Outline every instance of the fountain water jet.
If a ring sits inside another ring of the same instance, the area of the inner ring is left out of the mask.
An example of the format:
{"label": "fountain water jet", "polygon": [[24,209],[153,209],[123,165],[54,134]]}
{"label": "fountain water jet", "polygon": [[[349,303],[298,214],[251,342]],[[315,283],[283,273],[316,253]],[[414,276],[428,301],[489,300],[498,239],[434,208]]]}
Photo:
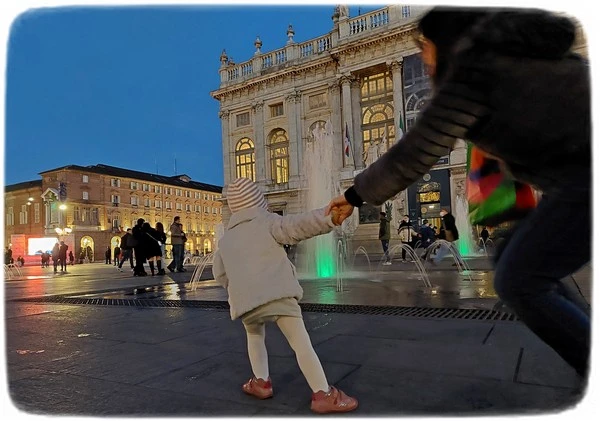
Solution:
{"label": "fountain water jet", "polygon": [[456,207],[455,220],[459,235],[457,247],[461,256],[467,257],[478,256],[479,254],[477,245],[473,238],[473,227],[469,220],[468,204],[464,195],[458,195],[456,198]]}
{"label": "fountain water jet", "polygon": [[[304,203],[307,211],[325,206],[335,195],[333,172],[333,142],[332,133],[333,127],[329,120],[324,124],[316,125],[312,132],[312,140],[307,143],[303,159],[303,172],[306,176],[307,186]],[[335,245],[333,233],[325,234],[303,242],[302,246],[304,258],[302,270],[306,277],[327,278],[335,278],[337,270],[336,266]]]}

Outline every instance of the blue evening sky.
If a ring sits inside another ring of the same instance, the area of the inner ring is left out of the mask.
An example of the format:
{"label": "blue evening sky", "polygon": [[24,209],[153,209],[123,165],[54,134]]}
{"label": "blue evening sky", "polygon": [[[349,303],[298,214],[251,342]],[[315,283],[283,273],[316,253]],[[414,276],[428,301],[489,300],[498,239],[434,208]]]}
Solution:
{"label": "blue evening sky", "polygon": [[[223,184],[221,129],[218,113],[219,103],[208,94],[219,87],[219,57],[223,48],[238,63],[249,60],[255,51],[254,40],[258,34],[263,42],[262,52],[285,47],[287,26],[291,23],[296,33],[294,40],[300,42],[323,35],[332,29],[333,4],[307,6],[247,5],[145,6],[53,7],[32,10],[18,16],[11,27],[7,53],[5,172],[5,185],[41,178],[39,172],[70,164],[89,165],[101,163],[145,172],[172,175],[185,172],[195,180],[219,185]],[[377,4],[360,7],[361,13],[377,9]],[[350,6],[351,17],[358,14],[359,6]]]}

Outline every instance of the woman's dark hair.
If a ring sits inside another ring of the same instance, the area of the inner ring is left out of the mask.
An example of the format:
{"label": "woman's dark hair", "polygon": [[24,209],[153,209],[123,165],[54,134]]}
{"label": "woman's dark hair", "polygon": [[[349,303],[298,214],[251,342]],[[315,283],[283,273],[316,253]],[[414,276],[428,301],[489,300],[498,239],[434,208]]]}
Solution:
{"label": "woman's dark hair", "polygon": [[418,29],[423,36],[433,42],[436,47],[436,70],[434,78],[434,82],[439,82],[445,75],[448,70],[454,46],[467,32],[477,22],[482,18],[490,14],[490,10],[449,7],[435,7],[424,16],[420,21],[418,25]]}
{"label": "woman's dark hair", "polygon": [[162,223],[161,222],[157,222],[156,225],[155,229],[160,232],[164,232],[164,227]]}

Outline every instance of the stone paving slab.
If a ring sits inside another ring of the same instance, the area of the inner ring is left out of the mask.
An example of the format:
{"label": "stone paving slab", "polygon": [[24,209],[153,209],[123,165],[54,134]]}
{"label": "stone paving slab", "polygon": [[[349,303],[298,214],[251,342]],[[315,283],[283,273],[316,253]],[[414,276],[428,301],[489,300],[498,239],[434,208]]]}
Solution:
{"label": "stone paving slab", "polygon": [[554,409],[564,409],[574,402],[573,390],[541,387],[516,384],[511,381],[474,377],[469,374],[455,375],[426,371],[418,371],[402,368],[363,366],[339,383],[340,387],[351,391],[360,397],[369,397],[361,400],[361,409],[354,415],[371,414],[386,416],[448,416],[516,414],[523,415],[532,411],[548,413]]}
{"label": "stone paving slab", "polygon": [[[231,322],[228,311],[188,308],[156,308],[32,303],[9,301],[17,297],[57,294],[95,294],[99,291],[126,291],[120,295],[134,300],[133,287],[162,285],[165,296],[155,288],[153,294],[170,299],[222,299],[225,291],[208,280],[195,292],[185,290],[191,272],[171,276],[137,279],[103,265],[82,265],[71,269],[74,273],[50,279],[31,279],[6,282],[5,320],[8,385],[13,401],[30,413],[82,415],[223,416],[308,416],[310,391],[298,368],[294,354],[274,324],[267,327],[267,341],[276,396],[270,401],[258,401],[241,393],[240,386],[251,375],[243,327],[239,321]],[[581,399],[582,384],[569,366],[519,322],[464,320],[352,314],[304,312],[305,323],[331,382],[359,398],[360,410],[347,416],[384,415],[402,416],[481,415],[500,413],[523,414],[538,410],[547,411],[563,410]],[[393,292],[397,297],[421,304],[419,289],[403,290],[404,279],[412,274],[399,268],[397,276],[392,270],[387,277],[401,277],[368,296],[367,300]],[[469,306],[489,306],[494,298],[458,296],[431,297],[429,305],[453,307],[457,302]],[[324,302],[337,299],[335,290],[319,287],[308,292]],[[370,288],[374,291],[383,287],[372,281],[363,288],[348,287],[347,296],[355,298]],[[43,353],[16,353],[23,350],[45,349]]]}
{"label": "stone paving slab", "polygon": [[[60,304],[58,312],[40,313],[8,319],[7,342],[9,388],[13,401],[31,412],[40,411],[47,414],[208,416],[213,415],[309,415],[309,388],[286,341],[274,325],[267,327],[267,344],[276,397],[268,401],[257,401],[241,393],[240,386],[251,375],[242,323],[229,321],[228,312],[169,308],[133,309],[124,307],[74,306],[68,312]],[[423,415],[519,413],[540,409],[564,408],[581,398],[577,393],[581,386],[568,367],[550,349],[539,346],[534,336],[517,322],[505,322],[417,319],[404,317],[306,313],[306,323],[329,380],[360,399],[360,408],[355,415]],[[82,321],[93,317],[94,336],[73,336]],[[44,334],[32,325],[48,326],[59,321],[63,330],[55,329]],[[20,355],[15,349],[32,349],[45,345],[45,353]],[[141,339],[141,333],[151,335],[153,328],[162,341]],[[131,335],[115,336],[115,325]],[[177,324],[176,334],[163,333]]]}

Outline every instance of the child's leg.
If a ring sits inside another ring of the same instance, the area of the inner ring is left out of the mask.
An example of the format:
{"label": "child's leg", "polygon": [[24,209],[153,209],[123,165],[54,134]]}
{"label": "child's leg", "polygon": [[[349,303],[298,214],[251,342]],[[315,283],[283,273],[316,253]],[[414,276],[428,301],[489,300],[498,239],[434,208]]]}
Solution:
{"label": "child's leg", "polygon": [[266,380],[269,378],[268,357],[265,341],[265,327],[264,322],[260,324],[254,324],[244,325],[247,335],[248,354],[254,376],[258,379]]}
{"label": "child's leg", "polygon": [[311,389],[315,393],[321,390],[325,392],[329,391],[329,386],[325,374],[318,357],[312,346],[310,339],[302,318],[296,317],[282,316],[277,320],[277,324],[295,353],[300,369],[304,375]]}

